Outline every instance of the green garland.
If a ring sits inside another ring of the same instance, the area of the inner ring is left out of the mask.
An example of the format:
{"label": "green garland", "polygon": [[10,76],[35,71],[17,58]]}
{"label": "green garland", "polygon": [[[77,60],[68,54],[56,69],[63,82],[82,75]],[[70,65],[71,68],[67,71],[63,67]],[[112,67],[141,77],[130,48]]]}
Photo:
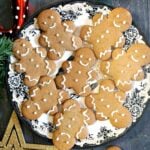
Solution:
{"label": "green garland", "polygon": [[8,38],[4,36],[2,37],[0,37],[0,87],[3,87],[4,85],[4,79],[6,75],[6,62],[8,58],[12,53],[12,41]]}

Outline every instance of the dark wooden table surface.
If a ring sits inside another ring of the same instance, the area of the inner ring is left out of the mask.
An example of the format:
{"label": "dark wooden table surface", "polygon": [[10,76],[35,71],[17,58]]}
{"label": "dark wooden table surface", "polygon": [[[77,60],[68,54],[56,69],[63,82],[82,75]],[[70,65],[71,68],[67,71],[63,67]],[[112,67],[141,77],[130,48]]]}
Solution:
{"label": "dark wooden table surface", "polygon": [[[144,112],[143,116],[141,118],[136,124],[136,125],[129,130],[125,135],[121,137],[116,140],[104,145],[98,147],[86,149],[87,150],[104,150],[108,145],[112,145],[115,144],[120,146],[125,150],[150,150],[150,121],[149,117],[150,111],[150,103],[148,103],[147,107]],[[146,42],[150,45],[150,0],[97,0],[97,1],[110,5],[114,7],[121,6],[126,8],[130,10],[133,16],[134,22],[144,37]],[[9,119],[12,109],[10,99],[7,98],[6,90],[4,89],[0,91],[0,137],[1,139],[3,135]],[[13,18],[10,16],[11,11],[10,10],[10,6],[11,0],[0,0],[0,23],[3,22],[6,27],[9,27],[12,23],[10,20]],[[29,125],[23,124],[21,121],[22,130],[23,130],[26,141],[30,143],[35,143],[48,144],[50,143],[48,139],[43,138],[34,133],[28,126]],[[38,10],[42,7],[48,5],[48,4],[59,0],[29,0],[29,13],[28,11],[29,16]],[[7,19],[7,24],[6,22]]]}

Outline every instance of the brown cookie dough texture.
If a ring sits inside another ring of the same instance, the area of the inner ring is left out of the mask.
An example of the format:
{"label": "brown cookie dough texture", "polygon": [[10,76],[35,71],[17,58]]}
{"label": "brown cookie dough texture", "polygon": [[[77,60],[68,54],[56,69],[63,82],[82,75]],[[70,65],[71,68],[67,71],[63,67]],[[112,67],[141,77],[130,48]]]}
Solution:
{"label": "brown cookie dough texture", "polygon": [[41,76],[48,75],[52,74],[55,70],[55,65],[53,61],[49,60],[46,59],[47,53],[47,51],[43,48],[37,48],[33,49],[29,41],[28,41],[24,39],[16,39],[18,40],[14,41],[13,48],[13,52],[15,56],[18,60],[17,64],[16,62],[15,65],[15,70],[18,72],[25,73],[25,77],[24,82],[26,85],[30,87],[36,85],[38,82]]}
{"label": "brown cookie dough texture", "polygon": [[92,50],[88,48],[80,48],[82,49],[78,49],[75,54],[74,59],[73,61],[67,61],[63,63],[62,68],[64,72],[63,74],[57,76],[55,80],[58,87],[64,89],[71,88],[79,95],[83,96],[88,95],[91,91],[90,83],[91,81],[95,81],[97,77],[97,76],[96,72],[91,68],[95,65],[96,61],[96,59]]}
{"label": "brown cookie dough texture", "polygon": [[127,91],[131,89],[132,87],[132,80],[139,81],[137,80],[142,80],[144,77],[144,73],[142,67],[142,66],[146,65],[150,63],[150,49],[147,45],[143,44],[133,44],[128,50],[127,52],[121,49],[117,49],[113,51],[112,55],[112,59],[108,61],[105,61],[101,62],[100,68],[103,73],[111,77],[115,82],[117,88],[123,91]]}
{"label": "brown cookie dough texture", "polygon": [[79,37],[74,34],[76,28],[73,22],[71,21],[66,21],[62,22],[61,19],[60,15],[57,11],[49,9],[48,9],[41,12],[38,17],[37,20],[39,27],[42,31],[41,35],[39,39],[39,43],[44,47],[48,49],[48,57],[51,59],[56,60],[61,58],[66,50],[69,51],[73,51],[81,47],[82,45],[82,41]]}
{"label": "brown cookie dough texture", "polygon": [[96,57],[102,60],[108,60],[111,56],[112,51],[114,48],[118,48],[123,47],[123,46],[125,43],[125,39],[123,35],[123,32],[127,30],[130,26],[132,22],[132,17],[129,11],[123,8],[115,8],[117,9],[113,9],[108,16],[104,16],[103,14],[96,14],[93,18],[93,26],[83,26],[81,30],[80,36],[83,40],[88,42],[92,44]]}
{"label": "brown cookie dough texture", "polygon": [[67,100],[63,105],[63,112],[61,113],[57,113],[54,117],[54,122],[57,127],[57,129],[53,134],[53,141],[54,145],[59,149],[57,150],[70,150],[74,145],[76,141],[76,139],[85,139],[88,135],[88,131],[86,127],[86,125],[90,125],[94,123],[95,121],[95,116],[93,112],[89,109],[81,109],[79,104],[77,101],[71,100]]}
{"label": "brown cookie dough texture", "polygon": [[29,94],[30,98],[25,100],[22,105],[22,113],[25,118],[32,120],[34,120],[40,117],[43,113],[47,113],[47,112],[51,115],[52,115],[56,114],[57,110],[57,104],[60,103],[60,104],[65,100],[69,98],[68,94],[64,91],[60,91],[56,89],[56,87],[55,83],[53,79],[47,76],[42,76],[44,77],[41,77],[38,85],[34,87],[33,87],[29,90]]}
{"label": "brown cookie dough texture", "polygon": [[116,91],[114,84],[115,83],[111,80],[103,80],[100,84],[100,88],[99,93],[93,94],[91,94],[85,98],[85,103],[87,106],[87,107],[92,109],[95,111],[96,117],[99,120],[104,120],[109,119],[112,125],[117,128],[126,128],[130,126],[132,122],[132,118],[131,114],[128,109],[123,106],[122,103],[123,103],[125,99],[125,95],[124,93],[120,91]]}

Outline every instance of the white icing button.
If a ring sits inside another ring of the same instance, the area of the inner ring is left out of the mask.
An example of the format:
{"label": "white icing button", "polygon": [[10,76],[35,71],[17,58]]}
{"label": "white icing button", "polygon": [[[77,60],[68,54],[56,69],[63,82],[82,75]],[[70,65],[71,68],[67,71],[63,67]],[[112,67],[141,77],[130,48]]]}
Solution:
{"label": "white icing button", "polygon": [[130,66],[130,64],[127,64],[128,69]]}
{"label": "white icing button", "polygon": [[87,60],[91,61],[93,59],[90,58]]}
{"label": "white icing button", "polygon": [[135,50],[135,53],[138,53],[138,50]]}
{"label": "white icing button", "polygon": [[20,53],[18,49],[17,52],[18,55]]}
{"label": "white icing button", "polygon": [[29,60],[32,62],[35,60],[32,58]]}
{"label": "white icing button", "polygon": [[56,36],[59,37],[59,34],[57,32]]}
{"label": "white icing button", "polygon": [[145,59],[146,57],[146,55],[143,55],[142,58]]}
{"label": "white icing button", "polygon": [[39,68],[39,66],[40,65],[36,64],[36,68]]}
{"label": "white icing button", "polygon": [[123,21],[123,24],[126,24],[126,21]]}
{"label": "white icing button", "polygon": [[72,118],[72,121],[75,121],[75,118]]}
{"label": "white icing button", "polygon": [[106,105],[107,108],[110,108],[110,105]]}
{"label": "white icing button", "polygon": [[78,82],[78,79],[75,79],[75,82]]}
{"label": "white icing button", "polygon": [[102,40],[104,37],[104,35],[101,35]]}
{"label": "white icing button", "polygon": [[106,33],[109,33],[109,30],[106,30]]}
{"label": "white icing button", "polygon": [[98,38],[96,42],[99,43],[100,41]]}
{"label": "white icing button", "polygon": [[80,58],[83,58],[83,55],[80,55]]}
{"label": "white icing button", "polygon": [[119,14],[115,17],[119,18],[121,16]]}
{"label": "white icing button", "polygon": [[44,102],[48,101],[46,100],[48,99],[43,99]]}
{"label": "white icing button", "polygon": [[42,23],[46,25],[47,23],[48,22],[44,22]]}
{"label": "white icing button", "polygon": [[78,74],[81,74],[81,71],[79,69]]}
{"label": "white icing button", "polygon": [[30,108],[30,105],[27,105],[27,108]]}
{"label": "white icing button", "polygon": [[34,112],[34,115],[38,114],[36,113],[38,112]]}
{"label": "white icing button", "polygon": [[56,141],[59,141],[59,137],[58,138],[57,136]]}
{"label": "white icing button", "polygon": [[68,125],[68,128],[71,128],[71,125]]}
{"label": "white icing button", "polygon": [[67,141],[66,144],[69,144],[69,141]]}
{"label": "white icing button", "polygon": [[22,44],[23,47],[27,46],[25,45],[27,44]]}
{"label": "white icing button", "polygon": [[124,73],[124,70],[122,70],[121,73]]}
{"label": "white icing button", "polygon": [[50,16],[51,19],[54,19],[54,16]]}
{"label": "white icing button", "polygon": [[59,42],[62,44],[64,44],[64,41]]}
{"label": "white icing button", "polygon": [[126,116],[124,115],[126,114],[121,114],[122,117]]}
{"label": "white icing button", "polygon": [[49,93],[51,97],[53,94],[52,92]]}
{"label": "white icing button", "polygon": [[118,122],[117,118],[116,120],[115,118],[115,122]]}
{"label": "white icing button", "polygon": [[103,99],[99,100],[102,102],[105,100]]}

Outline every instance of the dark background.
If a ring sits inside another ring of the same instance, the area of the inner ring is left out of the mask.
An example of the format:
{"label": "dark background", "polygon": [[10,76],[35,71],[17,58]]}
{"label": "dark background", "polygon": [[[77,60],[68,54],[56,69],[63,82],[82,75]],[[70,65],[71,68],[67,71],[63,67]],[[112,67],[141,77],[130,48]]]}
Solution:
{"label": "dark background", "polygon": [[[143,115],[139,121],[123,136],[114,141],[108,143],[98,147],[86,149],[87,150],[104,150],[107,146],[112,145],[117,145],[121,146],[124,150],[150,150],[150,114],[150,104],[148,101],[147,107],[144,112]],[[150,0],[97,0],[97,1],[114,7],[121,6],[126,8],[130,10],[132,14],[135,26],[136,25],[137,26],[141,33],[144,37],[145,41],[150,45]],[[2,138],[11,114],[12,110],[10,99],[8,100],[6,92],[6,88],[4,89],[0,89],[0,141]],[[12,26],[13,22],[13,12],[11,6],[13,1],[15,0],[0,0],[0,25],[2,25],[6,28],[10,28]],[[26,141],[26,142],[31,143],[50,144],[49,140],[41,137],[34,133],[29,127],[29,126],[21,122],[22,130],[23,130]],[[58,2],[58,0],[29,0],[29,2],[28,19],[34,12],[38,11],[41,7],[44,7],[51,3],[56,2]],[[66,2],[68,0],[66,0],[62,2]],[[94,3],[95,0],[93,0]]]}

